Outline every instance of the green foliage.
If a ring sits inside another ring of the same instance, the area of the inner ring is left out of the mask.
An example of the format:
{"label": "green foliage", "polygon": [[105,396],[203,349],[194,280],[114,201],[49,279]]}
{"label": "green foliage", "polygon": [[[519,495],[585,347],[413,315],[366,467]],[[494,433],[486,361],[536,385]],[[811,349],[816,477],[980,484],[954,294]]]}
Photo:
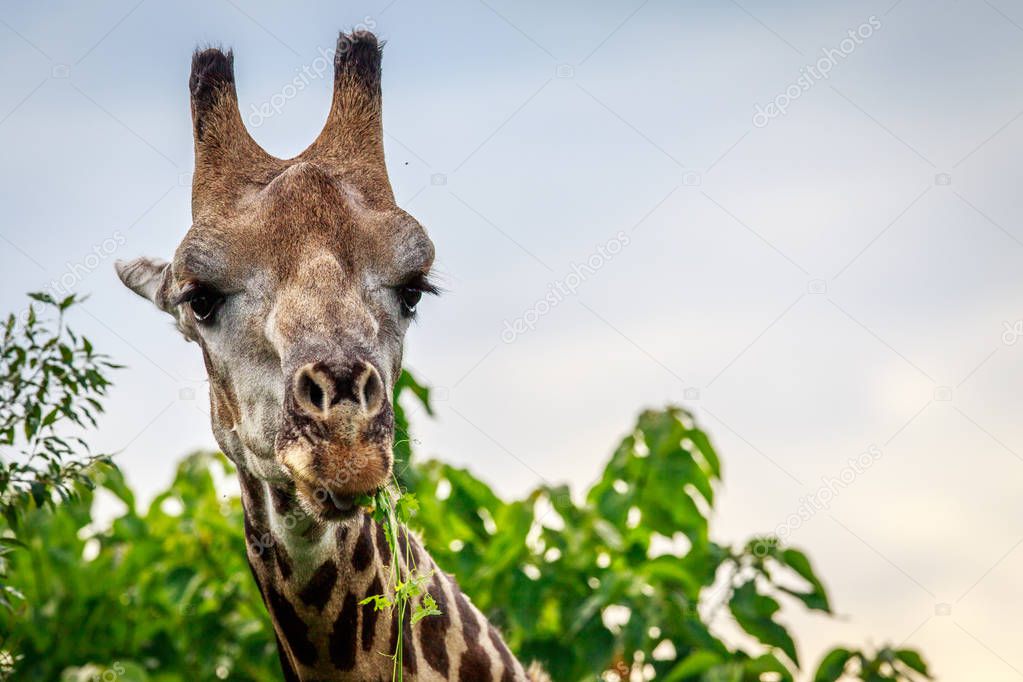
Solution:
{"label": "green foliage", "polygon": [[13,613],[0,614],[0,636],[22,655],[16,679],[108,679],[88,676],[120,665],[133,672],[129,679],[176,680],[209,680],[228,675],[237,679],[276,680],[280,678],[274,635],[246,560],[241,505],[232,480],[232,466],[220,455],[198,453],[183,460],[169,489],[155,498],[146,511],[137,511],[134,497],[116,468],[106,468],[95,475],[95,484],[120,500],[125,509],[107,528],[97,528],[91,512],[95,492],[82,487],[80,496],[53,513],[34,511],[26,514],[23,522],[27,548],[11,555],[12,578],[26,598]]}
{"label": "green foliage", "polygon": [[[631,670],[652,665],[659,680],[684,681],[793,680],[799,669],[799,651],[782,615],[791,607],[832,612],[825,588],[805,554],[767,537],[728,545],[712,540],[708,522],[721,476],[721,463],[709,440],[684,409],[645,412],[618,446],[600,479],[577,498],[565,486],[542,486],[520,500],[504,500],[466,470],[433,461],[398,470],[415,495],[375,501],[377,511],[417,527],[440,565],[455,573],[468,595],[500,627],[522,660],[539,660],[559,682],[611,676],[627,679]],[[80,485],[81,495],[53,513],[32,509],[23,520],[28,549],[11,555],[12,580],[26,596],[16,613],[0,614],[0,637],[24,655],[17,668],[20,679],[89,679],[120,666],[126,680],[280,679],[273,633],[245,559],[241,514],[229,463],[219,455],[195,454],[182,461],[172,486],[141,513],[129,488],[114,468],[100,471],[96,483],[122,501],[125,510],[107,527],[92,518],[93,493]],[[929,673],[915,651],[884,649],[874,654],[835,648],[821,663],[814,679],[906,680]],[[415,573],[398,574],[389,592],[372,599],[378,609],[419,599],[412,618],[428,617],[434,609]],[[756,645],[741,647],[724,639],[708,624],[729,615]],[[398,395],[428,402],[428,392],[406,375],[399,384]],[[404,463],[412,456],[404,409],[398,425]]]}
{"label": "green foliage", "polygon": [[109,384],[105,371],[117,367],[105,356],[96,352],[88,339],[77,335],[63,323],[66,311],[80,301],[72,295],[58,302],[47,294],[35,293],[29,295],[49,316],[40,317],[34,304],[30,304],[22,325],[13,313],[3,323],[0,344],[0,510],[9,525],[16,528],[19,513],[30,506],[53,506],[55,496],[66,500],[76,482],[86,482],[83,471],[100,458],[90,455],[88,446],[82,438],[65,434],[67,426],[83,428],[96,425],[95,417],[104,410],[100,401]]}
{"label": "green foliage", "polygon": [[57,500],[68,500],[77,484],[89,485],[85,472],[90,466],[108,460],[105,456],[91,454],[85,441],[72,431],[95,425],[95,417],[103,411],[101,400],[108,386],[107,371],[117,367],[105,356],[96,352],[88,339],[77,335],[64,324],[65,312],[81,301],[73,295],[57,301],[46,293],[33,293],[23,321],[11,314],[0,325],[0,501],[0,608],[11,608],[21,595],[6,580],[10,552],[21,546],[19,519],[30,508],[53,507]]}
{"label": "green foliage", "polygon": [[413,401],[413,405],[422,407],[429,416],[433,415],[430,399],[430,388],[419,383],[411,373],[402,370],[396,383],[394,394],[395,436],[393,448],[394,470],[397,486],[402,490],[408,490],[412,488],[416,479],[416,471],[411,465],[413,451],[407,407],[399,397],[406,395]]}
{"label": "green foliage", "polygon": [[[583,680],[613,669],[622,672],[652,664],[659,679],[755,679],[770,671],[790,680],[799,663],[795,642],[778,616],[783,597],[794,597],[808,607],[830,614],[826,592],[805,556],[797,550],[780,548],[772,539],[758,539],[736,548],[709,540],[707,516],[714,502],[714,486],[721,474],[719,459],[708,439],[685,410],[672,408],[642,414],[634,431],[623,439],[600,479],[576,502],[565,487],[541,487],[522,501],[505,502],[466,471],[433,461],[421,466],[418,491],[421,509],[417,518],[439,564],[453,569],[468,593],[504,631],[512,647],[525,658],[541,660],[556,680]],[[726,606],[741,629],[767,647],[765,653],[748,653],[731,647],[708,628],[708,616]]]}
{"label": "green foliage", "polygon": [[[629,671],[651,664],[660,680],[792,680],[801,663],[794,639],[779,615],[785,602],[831,615],[828,594],[806,555],[796,548],[782,547],[774,537],[755,538],[741,545],[722,545],[709,539],[708,520],[721,474],[720,458],[690,413],[680,408],[643,412],[634,430],[621,441],[599,480],[578,500],[564,487],[541,486],[523,500],[506,502],[466,470],[433,461],[416,468],[415,488],[421,505],[416,520],[437,562],[453,572],[481,609],[501,628],[513,649],[523,658],[540,660],[555,680],[587,680],[611,670],[627,680]],[[740,629],[764,646],[764,651],[747,651],[730,646],[707,626],[713,616],[726,607]],[[892,679],[911,679],[901,667]]]}
{"label": "green foliage", "polygon": [[829,652],[822,661],[814,675],[814,682],[834,682],[841,679],[857,679],[869,682],[893,682],[916,679],[915,674],[927,679],[931,679],[927,664],[917,651],[909,649],[895,649],[884,647],[871,655],[866,652],[838,647]]}

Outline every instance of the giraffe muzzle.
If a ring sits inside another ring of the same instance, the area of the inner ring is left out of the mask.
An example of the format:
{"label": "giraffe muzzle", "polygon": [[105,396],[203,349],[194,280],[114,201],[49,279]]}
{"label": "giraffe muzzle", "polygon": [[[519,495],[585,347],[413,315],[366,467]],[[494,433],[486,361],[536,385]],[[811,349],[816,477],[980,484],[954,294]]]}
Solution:
{"label": "giraffe muzzle", "polygon": [[276,446],[277,457],[293,478],[300,499],[319,516],[333,518],[352,513],[357,495],[372,493],[387,481],[391,469],[394,416],[383,379],[374,364],[361,358],[350,358],[330,362],[320,361],[303,364],[294,371],[281,430],[278,435]]}

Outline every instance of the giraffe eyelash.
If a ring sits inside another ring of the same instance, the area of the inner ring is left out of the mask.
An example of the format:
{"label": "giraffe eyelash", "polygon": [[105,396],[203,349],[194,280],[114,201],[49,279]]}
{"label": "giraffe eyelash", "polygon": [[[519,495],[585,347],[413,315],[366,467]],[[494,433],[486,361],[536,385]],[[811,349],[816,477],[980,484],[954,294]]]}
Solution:
{"label": "giraffe eyelash", "polygon": [[409,278],[402,284],[400,288],[414,289],[423,293],[433,295],[439,295],[443,291],[433,282],[428,273],[417,273]]}
{"label": "giraffe eyelash", "polygon": [[417,306],[424,293],[435,295],[439,293],[439,288],[429,280],[428,273],[420,273],[416,274],[405,280],[403,284],[394,288],[403,314],[408,319],[415,319]]}

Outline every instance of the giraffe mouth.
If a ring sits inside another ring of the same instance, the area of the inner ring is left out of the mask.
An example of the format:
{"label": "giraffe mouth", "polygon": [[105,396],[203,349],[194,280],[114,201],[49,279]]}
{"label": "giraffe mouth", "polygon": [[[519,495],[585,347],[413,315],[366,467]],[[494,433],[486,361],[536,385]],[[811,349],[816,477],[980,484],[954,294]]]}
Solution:
{"label": "giraffe mouth", "polygon": [[342,520],[353,516],[359,509],[356,496],[341,494],[322,487],[310,490],[298,482],[295,487],[300,499],[304,501],[307,506],[311,506],[315,516],[323,520],[330,521]]}
{"label": "giraffe mouth", "polygon": [[310,514],[324,520],[334,520],[349,517],[359,509],[357,501],[362,495],[371,494],[385,484],[390,473],[391,454],[389,445],[370,443],[361,443],[354,447],[346,447],[338,443],[322,443],[317,447],[311,447],[305,442],[297,442],[278,451],[278,457],[290,474],[295,486],[298,498]]}
{"label": "giraffe mouth", "polygon": [[329,493],[329,498],[332,508],[342,512],[346,512],[352,510],[355,505],[355,500],[354,496],[349,496],[339,495],[335,493]]}

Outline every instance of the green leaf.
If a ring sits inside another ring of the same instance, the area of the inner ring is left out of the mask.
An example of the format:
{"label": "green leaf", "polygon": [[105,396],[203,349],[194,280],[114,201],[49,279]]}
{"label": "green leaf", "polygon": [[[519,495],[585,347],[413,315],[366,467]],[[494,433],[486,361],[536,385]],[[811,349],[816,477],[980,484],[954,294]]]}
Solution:
{"label": "green leaf", "polygon": [[667,675],[664,679],[664,682],[681,682],[699,675],[722,663],[721,657],[714,653],[707,651],[695,651],[689,655],[669,671]]}
{"label": "green leaf", "polygon": [[441,611],[438,607],[432,595],[426,594],[419,605],[415,609],[411,618],[411,625],[414,625],[424,618],[433,615],[441,615]]}
{"label": "green leaf", "polygon": [[31,292],[26,294],[32,299],[42,303],[51,304],[56,303],[50,294],[43,292]]}
{"label": "green leaf", "polygon": [[709,465],[712,475],[716,478],[721,478],[721,467],[719,458],[709,439],[705,433],[697,428],[688,432],[687,435],[694,443]]}
{"label": "green leaf", "polygon": [[788,632],[783,626],[773,620],[772,616],[779,610],[780,606],[772,597],[758,593],[754,581],[750,580],[735,590],[729,602],[730,609],[739,624],[746,632],[765,644],[781,649],[798,668],[799,662],[795,644]]}
{"label": "green leaf", "polygon": [[792,673],[784,663],[771,653],[765,653],[753,659],[748,660],[744,665],[746,673],[753,676],[753,679],[759,679],[766,673],[776,673],[776,678],[787,682],[791,682],[793,679]]}
{"label": "green leaf", "polygon": [[122,471],[116,467],[111,466],[104,469],[102,479],[103,487],[107,489],[126,505],[128,509],[134,512],[135,508],[135,499],[134,494],[125,481]]}
{"label": "green leaf", "polygon": [[31,494],[34,502],[37,508],[41,508],[49,502],[49,498],[46,485],[39,481],[33,481],[30,486]]}
{"label": "green leaf", "polygon": [[408,390],[413,393],[424,407],[428,415],[433,415],[433,410],[430,399],[431,392],[429,388],[419,383],[412,374],[405,370],[402,370],[395,388],[395,397],[399,396],[404,390]]}
{"label": "green leaf", "polygon": [[[412,520],[442,570],[451,572],[521,660],[540,660],[555,680],[591,680],[629,660],[653,666],[658,680],[716,682],[792,681],[797,650],[781,611],[800,610],[784,593],[817,610],[830,611],[823,585],[804,554],[769,541],[758,555],[747,542],[725,547],[710,541],[708,529],[721,467],[709,440],[684,409],[644,411],[581,502],[566,486],[541,486],[520,499],[504,499],[471,472],[431,460],[395,475],[411,492],[380,489],[357,500],[384,526],[395,568],[377,594],[364,597],[359,608],[393,611],[417,626],[442,610],[429,590],[433,573],[421,573],[400,560],[406,534],[399,523]],[[134,493],[119,471],[93,465],[106,459],[88,455],[90,415],[100,413],[109,365],[100,354],[89,360],[84,337],[65,336],[43,321],[28,341],[18,328],[0,354],[0,369],[20,411],[7,421],[0,401],[0,439],[17,446],[28,418],[36,421],[34,469],[21,470],[17,459],[0,461],[0,507],[14,536],[9,543],[0,535],[0,631],[18,645],[16,679],[59,679],[66,669],[105,670],[118,662],[143,661],[152,682],[198,679],[281,679],[274,633],[246,558],[246,549],[274,562],[273,536],[252,527],[245,537],[242,507],[231,481],[233,469],[223,456],[201,453],[182,460],[173,483],[143,511],[137,510]],[[905,678],[925,664],[918,654],[886,648],[863,664],[868,680],[883,679],[869,668]],[[723,640],[711,631],[701,605],[724,599],[741,629],[763,645],[739,635]],[[114,493],[127,505],[111,523],[93,521],[93,483]],[[843,649],[823,660],[816,680],[838,680],[853,653]],[[429,400],[429,392],[405,372],[402,379],[406,407]],[[628,609],[627,623],[613,627],[604,623],[612,605]],[[405,430],[396,440],[394,453],[411,453],[405,417],[395,417]],[[677,656],[671,661],[651,654],[662,641],[670,641]],[[724,597],[716,589],[722,578],[746,581]],[[40,487],[11,487],[15,476],[31,479],[38,474]],[[33,508],[33,493],[45,493],[47,501],[43,510]],[[62,343],[73,352],[67,367]],[[76,419],[87,429],[79,441]],[[33,380],[29,366],[43,368]]]}
{"label": "green leaf", "polygon": [[912,670],[921,674],[928,678],[931,677],[926,663],[917,651],[910,649],[899,649],[895,651],[895,658],[900,661]]}
{"label": "green leaf", "polygon": [[841,678],[847,664],[855,654],[848,649],[837,647],[828,652],[822,660],[814,676],[814,682],[835,682]]}
{"label": "green leaf", "polygon": [[59,407],[55,407],[44,417],[41,423],[41,427],[47,427],[53,424],[57,419],[61,411]]}
{"label": "green leaf", "polygon": [[[808,607],[832,613],[825,587],[814,571],[808,558],[802,551],[792,548],[786,548],[778,556],[779,560],[794,571],[809,583],[813,587],[812,597],[804,600]],[[799,596],[793,592],[793,596]]]}
{"label": "green leaf", "polygon": [[400,495],[395,505],[396,515],[400,523],[407,524],[419,509],[419,503],[415,494],[406,492]]}
{"label": "green leaf", "polygon": [[702,682],[742,682],[743,678],[743,667],[741,663],[737,662],[730,662],[715,667],[707,671],[702,678]]}
{"label": "green leaf", "polygon": [[781,591],[799,600],[809,609],[822,611],[827,613],[831,612],[830,606],[825,595],[817,591],[805,592],[778,585],[777,588]]}
{"label": "green leaf", "polygon": [[372,603],[374,607],[374,611],[380,611],[389,609],[393,606],[393,602],[387,596],[380,594],[375,595],[371,595],[358,602],[360,606]]}

